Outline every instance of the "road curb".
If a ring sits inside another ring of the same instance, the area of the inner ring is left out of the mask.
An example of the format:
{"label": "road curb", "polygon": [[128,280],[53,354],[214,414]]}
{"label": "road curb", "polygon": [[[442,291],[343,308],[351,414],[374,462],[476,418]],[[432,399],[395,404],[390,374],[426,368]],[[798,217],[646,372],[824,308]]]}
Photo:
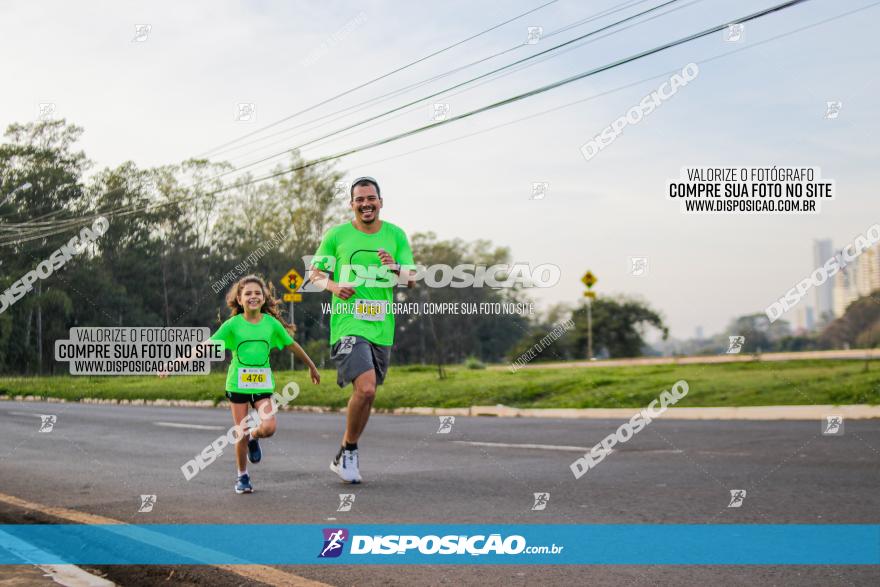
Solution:
{"label": "road curb", "polygon": [[[880,419],[880,405],[873,406],[864,404],[835,406],[825,405],[757,406],[733,407],[671,407],[661,416],[665,420],[751,420],[757,421],[790,420],[820,420],[829,415],[839,415],[849,419]],[[596,419],[628,419],[641,408],[589,408],[585,409],[551,408],[518,408],[500,405],[455,408],[405,407],[390,409],[375,409],[374,413],[389,415],[448,416],[518,418]],[[84,398],[79,403],[109,405],[172,407],[227,408],[229,402],[223,401],[216,404],[211,400],[143,400]],[[313,413],[345,412],[344,408],[336,408],[320,406],[287,406],[281,406],[282,411]],[[68,403],[67,399],[27,395],[29,396],[0,396],[0,400],[57,403]]]}

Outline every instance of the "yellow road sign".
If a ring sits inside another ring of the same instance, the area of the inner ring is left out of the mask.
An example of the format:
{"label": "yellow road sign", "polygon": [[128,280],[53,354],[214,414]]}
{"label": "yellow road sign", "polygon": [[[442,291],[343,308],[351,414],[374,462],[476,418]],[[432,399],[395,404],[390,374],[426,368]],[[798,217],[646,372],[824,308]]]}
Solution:
{"label": "yellow road sign", "polygon": [[592,291],[586,291],[583,293],[584,297],[586,297],[594,299],[596,298],[596,293]]}
{"label": "yellow road sign", "polygon": [[592,272],[588,270],[584,275],[581,280],[585,284],[587,288],[591,288],[598,280]]}
{"label": "yellow road sign", "polygon": [[283,296],[283,302],[302,302],[302,294],[292,293],[285,293]]}
{"label": "yellow road sign", "polygon": [[283,286],[291,293],[295,293],[298,288],[302,285],[303,281],[302,277],[295,269],[291,269],[280,281]]}

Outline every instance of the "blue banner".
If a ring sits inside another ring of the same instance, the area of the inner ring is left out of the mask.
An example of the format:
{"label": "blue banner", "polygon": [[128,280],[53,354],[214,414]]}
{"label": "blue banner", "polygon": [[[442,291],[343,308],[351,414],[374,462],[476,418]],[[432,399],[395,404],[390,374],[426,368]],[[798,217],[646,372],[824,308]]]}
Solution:
{"label": "blue banner", "polygon": [[633,524],[577,525],[326,525],[33,525],[0,525],[0,564],[278,564],[465,564],[750,565],[880,565],[880,525],[750,524],[664,525]]}

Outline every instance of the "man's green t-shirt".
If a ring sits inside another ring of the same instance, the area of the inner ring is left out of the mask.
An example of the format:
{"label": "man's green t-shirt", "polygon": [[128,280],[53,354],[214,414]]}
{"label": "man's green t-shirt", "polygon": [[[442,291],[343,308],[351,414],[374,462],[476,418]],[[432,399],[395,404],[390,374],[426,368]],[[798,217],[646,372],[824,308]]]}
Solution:
{"label": "man's green t-shirt", "polygon": [[275,317],[264,313],[260,322],[256,324],[247,321],[242,313],[227,319],[209,339],[216,341],[222,341],[226,349],[232,351],[232,361],[229,367],[226,382],[226,391],[242,393],[271,393],[275,387],[269,363],[270,350],[274,348],[281,349],[291,344],[294,340],[281,323]]}
{"label": "man's green t-shirt", "polygon": [[342,300],[334,295],[332,299],[332,314],[330,324],[330,345],[334,344],[343,336],[358,335],[378,345],[389,346],[393,344],[395,325],[394,316],[390,309],[399,277],[383,266],[378,254],[378,249],[383,249],[401,266],[413,266],[413,256],[405,231],[388,221],[382,221],[380,230],[372,235],[360,231],[350,222],[338,225],[327,231],[312,261],[312,266],[323,272],[333,273],[333,280],[343,285],[353,285],[355,294],[347,300]]}

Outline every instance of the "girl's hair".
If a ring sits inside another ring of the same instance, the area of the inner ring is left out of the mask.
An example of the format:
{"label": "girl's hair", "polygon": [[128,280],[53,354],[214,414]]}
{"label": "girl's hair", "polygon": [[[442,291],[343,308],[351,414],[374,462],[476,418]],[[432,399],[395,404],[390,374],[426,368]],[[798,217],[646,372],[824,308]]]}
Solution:
{"label": "girl's hair", "polygon": [[282,316],[279,307],[279,301],[275,296],[275,291],[271,282],[267,285],[263,278],[255,274],[251,274],[244,277],[237,281],[230,289],[227,294],[226,299],[227,306],[231,309],[231,315],[233,316],[244,313],[244,309],[238,301],[239,296],[245,284],[250,283],[255,283],[260,285],[264,298],[264,302],[261,308],[261,312],[269,314],[278,320],[288,331],[292,333],[296,331],[296,326],[287,322]]}

